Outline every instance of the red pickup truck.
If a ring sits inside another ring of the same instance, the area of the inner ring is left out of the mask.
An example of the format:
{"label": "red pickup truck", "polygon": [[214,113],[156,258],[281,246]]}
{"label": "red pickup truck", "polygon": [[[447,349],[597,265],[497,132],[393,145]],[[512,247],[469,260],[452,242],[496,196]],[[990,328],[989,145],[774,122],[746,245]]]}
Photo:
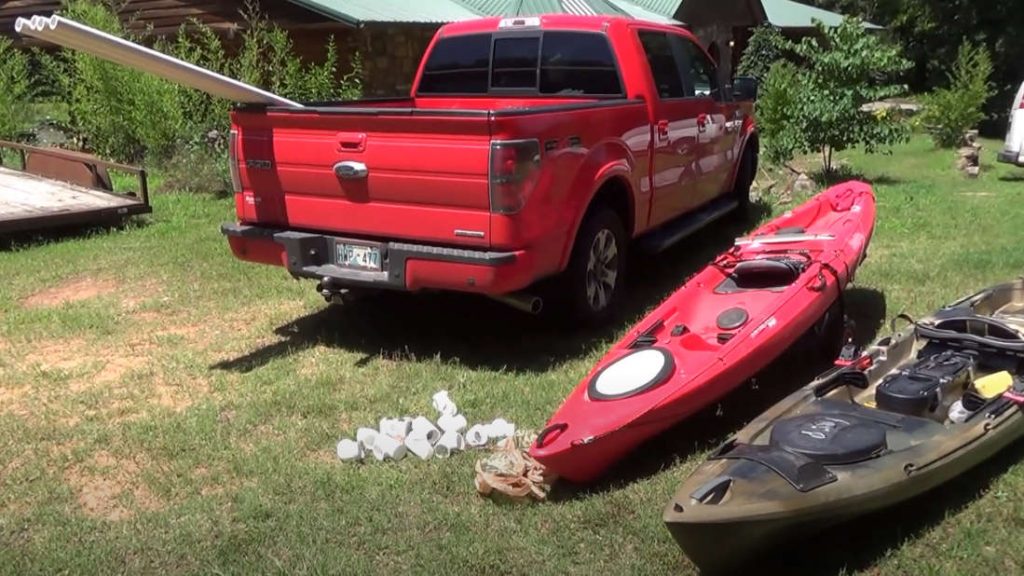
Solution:
{"label": "red pickup truck", "polygon": [[602,322],[621,300],[627,251],[636,247],[658,252],[731,211],[745,208],[758,159],[758,136],[750,113],[751,99],[719,83],[714,63],[687,30],[621,17],[549,15],[529,18],[490,18],[450,24],[439,29],[419,67],[409,98],[335,103],[297,108],[246,105],[232,111],[231,158],[238,221],[221,227],[237,259],[285,267],[293,277],[319,280],[318,289],[329,301],[365,290],[449,290],[483,294],[538,313],[542,294],[579,320]]}

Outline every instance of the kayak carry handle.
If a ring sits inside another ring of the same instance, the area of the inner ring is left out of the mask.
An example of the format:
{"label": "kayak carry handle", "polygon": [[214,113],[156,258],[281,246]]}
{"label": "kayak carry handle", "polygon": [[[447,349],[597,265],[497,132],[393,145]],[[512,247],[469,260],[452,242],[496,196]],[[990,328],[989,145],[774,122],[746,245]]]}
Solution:
{"label": "kayak carry handle", "polygon": [[[539,448],[545,447],[548,443],[549,438],[553,433],[557,432],[556,438],[566,431],[569,426],[567,423],[556,423],[548,426],[540,432],[534,444]],[[554,440],[554,437],[549,439]]]}

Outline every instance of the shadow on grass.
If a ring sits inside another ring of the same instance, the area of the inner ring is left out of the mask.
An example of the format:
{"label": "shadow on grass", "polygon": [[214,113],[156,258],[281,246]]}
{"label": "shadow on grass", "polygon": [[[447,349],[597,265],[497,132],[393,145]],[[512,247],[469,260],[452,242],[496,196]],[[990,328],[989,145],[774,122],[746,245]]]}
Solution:
{"label": "shadow on grass", "polygon": [[[551,495],[552,501],[584,498],[614,490],[660,473],[680,459],[685,459],[716,446],[755,417],[832,366],[834,358],[814,347],[809,337],[805,338],[720,402],[698,413],[649,441],[611,468],[603,478],[588,486],[578,486],[567,483],[557,483]],[[874,340],[878,329],[883,324],[886,313],[884,294],[875,290],[850,287],[846,293],[847,316],[856,322],[855,343],[862,346]]]}
{"label": "shadow on grass", "polygon": [[821,187],[828,187],[851,180],[859,180],[876,186],[881,185],[886,186],[899,184],[904,182],[900,179],[883,174],[870,177],[848,165],[842,165],[834,168],[831,172],[819,170],[809,174],[812,180]]}
{"label": "shadow on grass", "polygon": [[733,240],[771,212],[765,204],[753,204],[749,221],[733,219],[719,223],[655,258],[640,256],[633,258],[628,277],[626,304],[619,318],[604,328],[591,330],[571,327],[544,317],[532,317],[485,298],[458,294],[434,294],[412,295],[386,293],[351,305],[328,307],[279,327],[275,332],[282,340],[253,350],[242,356],[215,364],[214,369],[238,372],[251,372],[275,360],[317,346],[328,346],[364,354],[359,364],[365,364],[380,356],[395,358],[436,358],[458,362],[470,368],[541,372],[572,357],[584,355],[603,345],[654,305],[660,302],[717,255],[732,245]]}
{"label": "shadow on grass", "polygon": [[0,236],[0,252],[10,252],[28,249],[48,244],[72,240],[78,240],[92,238],[107,235],[112,233],[144,228],[151,224],[150,220],[142,216],[133,216],[122,222],[109,223],[92,225],[64,226],[37,231],[19,232]]}
{"label": "shadow on grass", "polygon": [[1008,174],[1001,175],[999,178],[1000,181],[1007,182],[1024,182],[1024,169],[1020,173]]}

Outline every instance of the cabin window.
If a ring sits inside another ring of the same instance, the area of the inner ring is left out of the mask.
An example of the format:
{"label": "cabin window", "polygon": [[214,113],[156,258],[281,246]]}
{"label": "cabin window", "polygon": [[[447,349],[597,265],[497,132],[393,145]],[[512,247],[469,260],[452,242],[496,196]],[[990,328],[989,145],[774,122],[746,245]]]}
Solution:
{"label": "cabin window", "polygon": [[559,96],[622,97],[624,93],[616,60],[607,37],[601,33],[560,31],[520,32],[460,35],[439,39],[428,57],[418,91],[418,95],[479,95],[510,94],[530,96]]}

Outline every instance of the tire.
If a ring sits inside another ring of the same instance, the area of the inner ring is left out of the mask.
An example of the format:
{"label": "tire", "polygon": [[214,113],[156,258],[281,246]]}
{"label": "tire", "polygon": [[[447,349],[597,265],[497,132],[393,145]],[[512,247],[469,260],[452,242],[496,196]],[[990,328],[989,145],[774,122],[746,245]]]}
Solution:
{"label": "tire", "polygon": [[623,300],[627,249],[627,237],[625,229],[619,216],[608,207],[600,206],[590,209],[581,226],[576,238],[569,264],[557,284],[557,299],[569,320],[590,327],[596,327],[607,323],[620,308]]}
{"label": "tire", "polygon": [[749,145],[744,150],[733,187],[732,196],[736,200],[738,205],[736,211],[741,218],[745,218],[749,215],[751,200],[750,195],[752,184],[756,176],[757,158]]}

